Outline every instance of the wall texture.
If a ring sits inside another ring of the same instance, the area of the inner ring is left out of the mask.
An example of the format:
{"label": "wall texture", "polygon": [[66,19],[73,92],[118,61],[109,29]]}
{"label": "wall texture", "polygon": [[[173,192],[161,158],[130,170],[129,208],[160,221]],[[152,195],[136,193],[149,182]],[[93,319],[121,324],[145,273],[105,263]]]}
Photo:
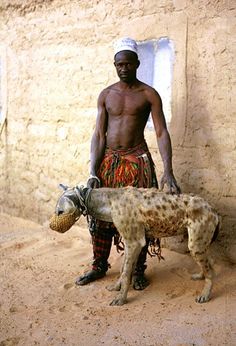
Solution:
{"label": "wall texture", "polygon": [[[235,62],[236,6],[233,0],[190,1],[184,0],[120,0],[93,0],[89,1],[67,0],[2,0],[0,6],[0,57],[2,61],[1,96],[6,101],[7,123],[2,132],[0,142],[0,196],[1,210],[14,215],[32,219],[44,223],[52,212],[58,195],[57,183],[62,182],[72,185],[87,180],[90,141],[96,118],[96,105],[98,94],[103,88],[117,80],[113,65],[113,41],[127,35],[141,41],[167,36],[174,42],[175,48],[172,112],[172,120],[169,126],[173,147],[173,161],[175,174],[184,192],[193,192],[207,198],[219,211],[223,218],[223,230],[219,239],[228,256],[235,259],[236,199],[236,119]],[[146,129],[146,137],[157,166],[157,176],[161,177],[162,165],[158,152],[154,132]]]}

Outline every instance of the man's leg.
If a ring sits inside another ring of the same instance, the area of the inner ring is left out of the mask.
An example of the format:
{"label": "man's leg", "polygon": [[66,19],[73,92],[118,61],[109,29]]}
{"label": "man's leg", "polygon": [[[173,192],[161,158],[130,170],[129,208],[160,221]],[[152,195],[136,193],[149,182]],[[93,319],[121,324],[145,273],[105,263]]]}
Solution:
{"label": "man's leg", "polygon": [[110,253],[112,242],[112,240],[114,233],[112,229],[97,229],[92,236],[93,249],[94,259],[92,266],[92,270],[77,278],[75,283],[78,285],[85,285],[91,282],[101,278],[105,276],[109,266],[108,264],[108,260]]}
{"label": "man's leg", "polygon": [[146,288],[149,284],[149,282],[145,276],[144,273],[145,269],[147,268],[146,261],[148,249],[148,245],[149,241],[150,240],[146,239],[146,244],[142,249],[138,258],[137,264],[133,275],[133,288],[136,290],[142,290]]}

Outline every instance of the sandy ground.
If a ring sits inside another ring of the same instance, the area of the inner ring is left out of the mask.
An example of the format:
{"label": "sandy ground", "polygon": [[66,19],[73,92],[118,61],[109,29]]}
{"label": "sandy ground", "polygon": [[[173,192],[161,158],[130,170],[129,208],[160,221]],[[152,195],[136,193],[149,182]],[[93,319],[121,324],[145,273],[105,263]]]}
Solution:
{"label": "sandy ground", "polygon": [[189,255],[183,255],[163,249],[165,260],[159,263],[156,259],[148,259],[147,275],[152,284],[144,291],[136,291],[130,288],[127,304],[121,307],[108,306],[115,293],[107,291],[105,287],[117,278],[122,258],[113,248],[110,260],[112,267],[105,278],[87,286],[77,288],[74,284],[75,278],[90,267],[92,251],[89,235],[84,223],[74,227],[65,234],[59,234],[35,223],[1,214],[0,229],[0,346],[25,345],[52,345],[85,346],[112,345],[149,346],[185,346],[236,345],[235,322],[236,300],[235,290],[236,278],[234,267],[229,263],[218,260],[215,264],[216,274],[211,302],[203,304],[195,303],[194,298],[201,289],[203,282],[190,281],[190,275],[196,271],[197,267]]}

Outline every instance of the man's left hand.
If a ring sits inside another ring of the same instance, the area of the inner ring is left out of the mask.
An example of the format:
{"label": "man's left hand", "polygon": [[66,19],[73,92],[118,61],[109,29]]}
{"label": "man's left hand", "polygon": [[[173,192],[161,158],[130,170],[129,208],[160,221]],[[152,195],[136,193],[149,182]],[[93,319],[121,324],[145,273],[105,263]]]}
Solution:
{"label": "man's left hand", "polygon": [[93,176],[91,175],[88,179],[87,183],[87,187],[90,188],[99,188],[101,184],[100,181],[100,180],[97,176]]}
{"label": "man's left hand", "polygon": [[162,191],[165,185],[166,184],[168,188],[168,193],[173,194],[173,193],[178,194],[182,193],[181,192],[181,190],[177,183],[175,178],[173,172],[164,172],[164,173],[161,179],[160,184],[160,190]]}

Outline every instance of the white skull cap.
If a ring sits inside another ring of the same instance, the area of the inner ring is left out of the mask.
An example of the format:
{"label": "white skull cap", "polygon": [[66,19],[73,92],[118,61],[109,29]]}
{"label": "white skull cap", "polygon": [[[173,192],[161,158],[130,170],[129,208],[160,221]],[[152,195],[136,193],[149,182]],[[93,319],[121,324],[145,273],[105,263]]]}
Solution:
{"label": "white skull cap", "polygon": [[116,41],[114,45],[114,55],[115,55],[120,52],[126,50],[131,51],[137,54],[138,54],[138,49],[136,41],[130,38],[126,37],[125,37]]}

